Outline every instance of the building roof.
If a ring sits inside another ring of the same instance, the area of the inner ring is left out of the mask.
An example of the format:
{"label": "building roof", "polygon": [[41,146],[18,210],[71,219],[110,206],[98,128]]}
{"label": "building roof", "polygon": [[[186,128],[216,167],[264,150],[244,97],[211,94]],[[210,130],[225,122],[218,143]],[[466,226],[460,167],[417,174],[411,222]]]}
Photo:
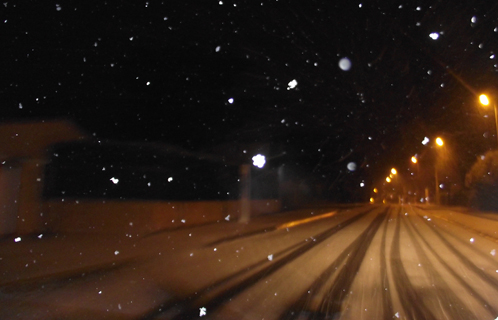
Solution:
{"label": "building roof", "polygon": [[45,152],[49,146],[55,143],[66,141],[85,139],[87,136],[76,124],[68,120],[42,120],[38,121],[23,122],[7,123],[0,123],[0,161],[10,159],[32,157],[43,157]]}

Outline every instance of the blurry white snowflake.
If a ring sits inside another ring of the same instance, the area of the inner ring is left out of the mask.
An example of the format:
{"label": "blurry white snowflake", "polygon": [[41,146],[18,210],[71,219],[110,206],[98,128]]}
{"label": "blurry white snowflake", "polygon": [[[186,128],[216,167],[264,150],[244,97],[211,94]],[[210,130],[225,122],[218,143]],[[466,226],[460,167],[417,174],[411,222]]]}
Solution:
{"label": "blurry white snowflake", "polygon": [[201,307],[200,309],[199,307],[200,314],[199,312],[199,317],[205,316],[207,313],[207,311],[205,307]]}

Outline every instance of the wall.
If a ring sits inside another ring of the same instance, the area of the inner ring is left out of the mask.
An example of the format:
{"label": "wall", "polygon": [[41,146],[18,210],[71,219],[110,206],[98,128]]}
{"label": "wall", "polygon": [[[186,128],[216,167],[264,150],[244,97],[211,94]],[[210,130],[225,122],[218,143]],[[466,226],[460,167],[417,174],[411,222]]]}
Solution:
{"label": "wall", "polygon": [[[121,233],[138,236],[162,230],[198,225],[224,220],[229,215],[229,221],[237,221],[239,216],[241,203],[239,200],[227,201],[170,202],[164,201],[150,201],[106,200],[104,204],[102,200],[66,200],[51,200],[43,202],[43,214],[47,231],[52,232],[60,232]],[[272,200],[251,200],[251,216],[253,216],[280,211],[280,201]]]}

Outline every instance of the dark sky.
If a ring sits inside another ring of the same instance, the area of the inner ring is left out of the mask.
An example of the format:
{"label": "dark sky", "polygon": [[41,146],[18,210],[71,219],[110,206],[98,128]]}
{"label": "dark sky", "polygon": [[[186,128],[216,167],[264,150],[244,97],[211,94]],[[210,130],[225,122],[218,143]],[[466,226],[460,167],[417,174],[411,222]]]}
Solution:
{"label": "dark sky", "polygon": [[[120,6],[101,2],[4,1],[1,9],[2,71],[0,93],[0,121],[35,119],[69,118],[100,139],[163,142],[198,151],[210,150],[218,145],[270,144],[274,156],[285,153],[278,162],[300,164],[320,175],[330,184],[342,182],[345,187],[358,186],[361,180],[371,184],[395,165],[402,173],[409,168],[409,159],[413,154],[426,155],[431,147],[420,144],[424,137],[443,136],[453,155],[454,166],[461,178],[476,156],[496,146],[493,112],[478,108],[476,93],[498,85],[498,5],[490,6],[484,1],[469,1],[464,5],[443,1],[257,1],[121,1]],[[352,67],[340,69],[339,63],[345,57]],[[356,171],[346,169],[349,162],[357,163]]]}

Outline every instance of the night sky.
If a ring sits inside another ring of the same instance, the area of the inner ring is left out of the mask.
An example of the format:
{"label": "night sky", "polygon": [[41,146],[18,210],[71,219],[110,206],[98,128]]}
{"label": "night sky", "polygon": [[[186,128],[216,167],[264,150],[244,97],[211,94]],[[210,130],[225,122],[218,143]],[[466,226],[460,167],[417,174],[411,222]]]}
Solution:
{"label": "night sky", "polygon": [[[410,157],[415,154],[428,160],[431,146],[421,144],[423,139],[441,136],[445,139],[453,172],[448,174],[451,183],[460,183],[477,156],[497,146],[493,109],[486,110],[478,105],[477,94],[498,86],[498,4],[490,6],[484,1],[468,1],[465,5],[439,1],[258,1],[207,0],[203,1],[122,1],[120,6],[97,2],[6,1],[2,3],[0,114],[1,122],[37,119],[71,119],[96,139],[166,143],[194,151],[209,152],[223,145],[242,146],[254,143],[269,145],[275,163],[298,166],[322,179],[326,186],[355,192],[363,181],[368,190],[394,166],[405,176],[409,176]],[[346,167],[351,162],[357,164],[353,171]]]}

